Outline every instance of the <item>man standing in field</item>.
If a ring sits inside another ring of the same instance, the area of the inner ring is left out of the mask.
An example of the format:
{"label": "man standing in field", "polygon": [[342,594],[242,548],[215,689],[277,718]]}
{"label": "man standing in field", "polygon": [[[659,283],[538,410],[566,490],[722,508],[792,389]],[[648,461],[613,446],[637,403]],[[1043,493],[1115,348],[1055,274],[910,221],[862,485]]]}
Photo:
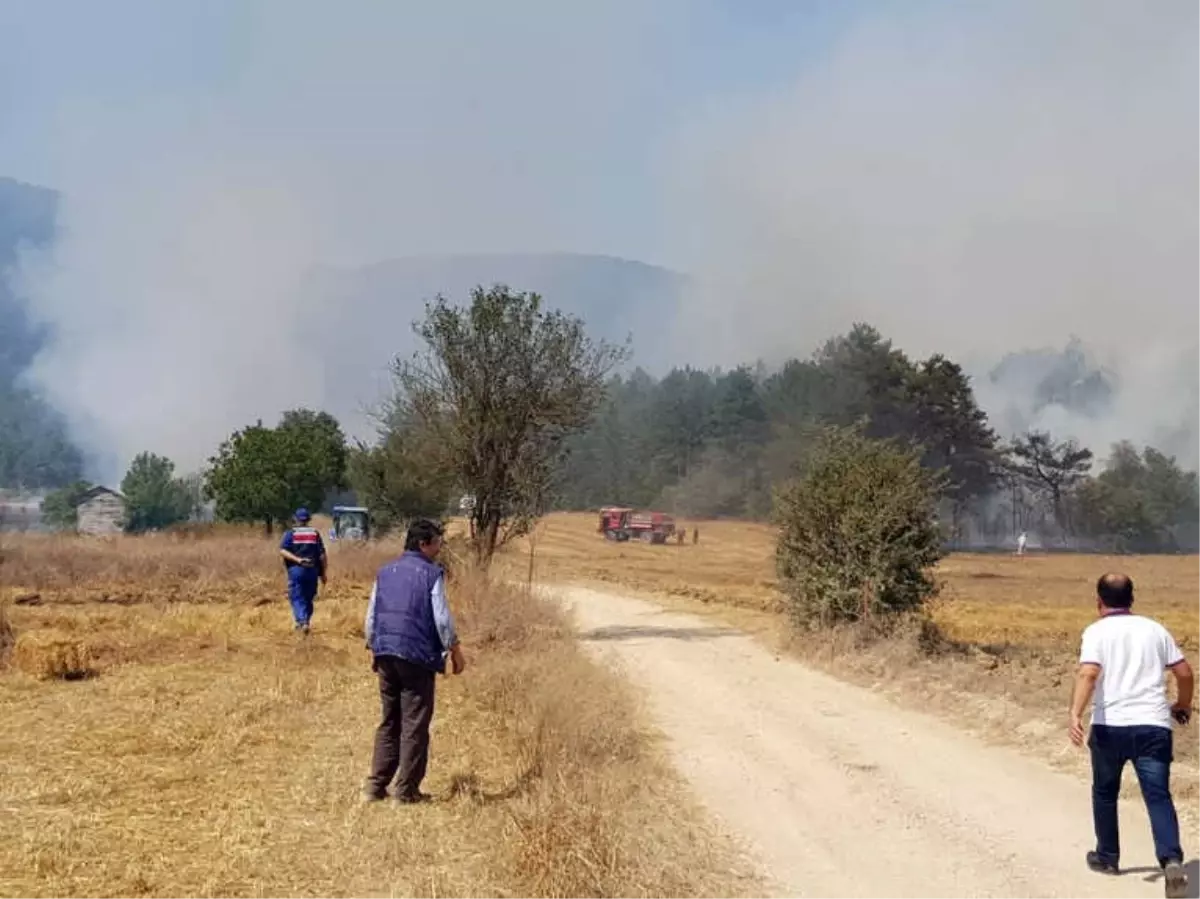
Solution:
{"label": "man standing in field", "polygon": [[[1083,631],[1079,667],[1071,705],[1069,734],[1073,743],[1081,746],[1084,736],[1083,713],[1093,698],[1089,745],[1093,774],[1093,813],[1097,848],[1087,853],[1087,864],[1094,872],[1119,874],[1118,796],[1124,763],[1132,762],[1148,810],[1157,859],[1164,871],[1166,897],[1183,897],[1187,884],[1177,816],[1169,788],[1170,765],[1173,759],[1172,720],[1184,725],[1189,721],[1194,685],[1193,671],[1169,632],[1156,621],[1130,612],[1134,597],[1132,580],[1124,574],[1111,573],[1100,578],[1097,585],[1099,619]],[[1164,669],[1173,672],[1178,686],[1178,700],[1171,706],[1164,684]]]}
{"label": "man standing in field", "polygon": [[433,714],[436,673],[444,673],[448,655],[455,675],[466,667],[446,599],[444,571],[435,561],[441,549],[443,532],[439,524],[421,519],[409,526],[403,555],[379,568],[371,595],[364,624],[366,643],[373,655],[373,670],[377,673],[382,707],[381,720],[376,732],[371,772],[363,796],[370,801],[385,799],[392,779],[399,772],[394,798],[405,804],[429,799],[418,790],[426,773],[429,745],[429,729]]}
{"label": "man standing in field", "polygon": [[280,553],[284,560],[288,581],[288,594],[293,613],[296,631],[308,635],[319,580],[323,585],[327,579],[327,559],[323,542],[318,531],[309,525],[311,517],[307,509],[299,508],[295,514],[296,526],[286,531],[281,542]]}

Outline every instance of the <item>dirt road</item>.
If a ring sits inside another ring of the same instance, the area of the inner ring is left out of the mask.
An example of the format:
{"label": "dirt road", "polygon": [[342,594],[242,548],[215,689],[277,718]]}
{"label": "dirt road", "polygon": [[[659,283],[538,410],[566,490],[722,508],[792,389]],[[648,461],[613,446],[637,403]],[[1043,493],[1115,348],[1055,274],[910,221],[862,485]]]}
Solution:
{"label": "dirt road", "polygon": [[[691,616],[670,612],[648,602],[583,588],[554,588],[573,609],[583,641],[642,686],[649,712],[666,735],[676,763],[716,818],[743,841],[780,894],[838,896],[1163,896],[1144,808],[1131,801],[1121,808],[1124,875],[1117,879],[1093,874],[1082,865],[1085,851],[1092,846],[1089,785],[1005,749],[987,746],[934,718],[902,710],[877,695],[776,656],[750,637]],[[1195,861],[1188,865],[1193,896],[1197,881]]]}

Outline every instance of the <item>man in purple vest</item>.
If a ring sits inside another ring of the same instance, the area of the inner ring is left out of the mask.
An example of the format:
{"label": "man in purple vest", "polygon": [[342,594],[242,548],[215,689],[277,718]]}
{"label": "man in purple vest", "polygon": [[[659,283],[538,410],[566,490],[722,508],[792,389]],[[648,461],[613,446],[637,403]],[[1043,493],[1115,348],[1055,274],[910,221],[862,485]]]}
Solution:
{"label": "man in purple vest", "polygon": [[447,655],[455,675],[466,667],[446,600],[444,570],[434,562],[442,546],[442,528],[434,522],[418,519],[407,531],[404,554],[379,569],[372,592],[364,625],[367,646],[373,654],[373,669],[378,675],[382,709],[381,721],[376,731],[371,772],[363,796],[372,801],[386,798],[389,784],[399,771],[395,792],[396,800],[409,804],[430,798],[418,790],[426,772],[429,744],[429,729],[433,714],[436,673],[444,673]]}

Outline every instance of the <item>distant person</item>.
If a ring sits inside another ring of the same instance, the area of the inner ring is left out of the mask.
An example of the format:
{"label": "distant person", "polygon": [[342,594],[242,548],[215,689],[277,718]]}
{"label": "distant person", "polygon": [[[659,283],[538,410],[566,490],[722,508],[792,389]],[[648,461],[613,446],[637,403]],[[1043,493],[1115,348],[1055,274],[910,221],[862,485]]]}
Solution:
{"label": "distant person", "polygon": [[[1084,740],[1083,713],[1093,698],[1090,733],[1088,738],[1093,776],[1093,813],[1097,848],[1087,853],[1086,862],[1094,872],[1119,874],[1118,797],[1122,772],[1126,762],[1133,764],[1148,811],[1157,859],[1164,872],[1167,897],[1183,897],[1187,884],[1176,811],[1169,789],[1170,766],[1173,759],[1172,719],[1182,725],[1189,722],[1194,686],[1194,673],[1170,633],[1157,621],[1130,612],[1134,599],[1133,582],[1125,574],[1109,573],[1098,579],[1096,604],[1100,617],[1083,631],[1080,660],[1071,706],[1069,735],[1073,743],[1080,746]],[[1171,706],[1164,684],[1164,669],[1173,672],[1178,686],[1178,700]]]}
{"label": "distant person", "polygon": [[1017,554],[1024,556],[1027,542],[1027,535],[1024,531],[1019,534],[1017,541]]}
{"label": "distant person", "polygon": [[465,663],[446,598],[444,571],[435,561],[442,547],[443,530],[437,523],[419,519],[408,528],[403,555],[378,569],[364,623],[366,643],[373,655],[372,669],[377,673],[381,700],[381,720],[376,732],[371,770],[363,796],[370,801],[386,799],[388,787],[399,770],[394,796],[401,803],[415,803],[430,798],[419,790],[426,773],[429,745],[429,730],[434,710],[435,676],[444,672],[448,656],[455,675],[464,671]]}
{"label": "distant person", "polygon": [[693,545],[698,544],[699,538],[699,533],[698,528],[693,528],[692,535],[692,541]]}
{"label": "distant person", "polygon": [[686,535],[686,529],[681,529],[676,532],[676,541],[677,545],[682,546],[684,543]]}
{"label": "distant person", "polygon": [[327,582],[327,559],[324,545],[318,530],[308,525],[312,517],[306,508],[299,508],[294,515],[296,526],[284,532],[280,550],[288,576],[288,594],[293,614],[296,631],[304,635],[309,633],[319,581],[322,585]]}

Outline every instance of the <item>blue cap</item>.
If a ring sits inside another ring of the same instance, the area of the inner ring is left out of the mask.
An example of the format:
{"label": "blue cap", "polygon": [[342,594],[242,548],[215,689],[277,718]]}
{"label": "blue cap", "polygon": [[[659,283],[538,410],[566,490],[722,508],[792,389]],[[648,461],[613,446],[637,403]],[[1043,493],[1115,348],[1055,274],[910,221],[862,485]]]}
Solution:
{"label": "blue cap", "polygon": [[306,508],[302,507],[296,510],[294,518],[298,521],[308,521],[311,517],[309,512]]}

